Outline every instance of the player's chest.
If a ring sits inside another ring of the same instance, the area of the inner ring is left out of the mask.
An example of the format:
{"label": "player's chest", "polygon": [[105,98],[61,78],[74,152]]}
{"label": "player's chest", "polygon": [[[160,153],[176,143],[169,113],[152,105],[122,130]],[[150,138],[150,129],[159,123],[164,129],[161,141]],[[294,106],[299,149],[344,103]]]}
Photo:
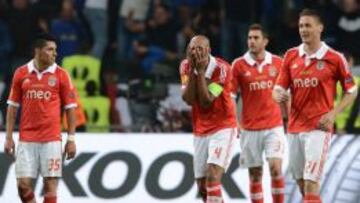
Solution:
{"label": "player's chest", "polygon": [[241,70],[240,76],[238,79],[240,84],[246,86],[250,84],[257,83],[274,83],[278,75],[278,70],[275,66],[269,65],[268,65],[260,69],[261,68],[255,67],[257,66],[250,67],[246,67]]}
{"label": "player's chest", "polygon": [[290,72],[291,78],[295,79],[300,79],[304,81],[315,81],[322,82],[330,80],[334,78],[335,78],[336,72],[336,67],[332,64],[325,60],[311,59],[307,60],[304,58],[297,58],[299,59],[293,61],[290,65],[289,70],[290,68]]}
{"label": "player's chest", "polygon": [[59,81],[55,74],[46,74],[44,75],[40,78],[38,77],[34,74],[29,74],[23,78],[21,85],[21,87],[24,97],[30,99],[49,99],[51,98],[59,92]]}

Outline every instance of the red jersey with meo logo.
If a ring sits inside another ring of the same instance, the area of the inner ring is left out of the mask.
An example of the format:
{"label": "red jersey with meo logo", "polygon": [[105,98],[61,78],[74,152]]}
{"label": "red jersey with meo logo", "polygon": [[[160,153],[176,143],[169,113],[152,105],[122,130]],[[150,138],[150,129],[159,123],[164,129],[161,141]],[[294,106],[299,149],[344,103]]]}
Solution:
{"label": "red jersey with meo logo", "polygon": [[61,107],[66,109],[76,107],[76,103],[74,91],[72,83],[66,71],[54,64],[43,71],[41,73],[35,68],[33,60],[21,67],[17,68],[13,78],[10,95],[7,104],[15,106],[21,106],[20,133],[20,140],[27,142],[45,142],[61,140]]}
{"label": "red jersey with meo logo", "polygon": [[[214,100],[210,107],[206,108],[202,108],[196,100],[192,106],[193,133],[194,131],[195,136],[206,136],[214,133],[222,129],[229,128],[234,128],[237,126],[236,119],[236,108],[234,103],[231,97],[231,79],[232,81],[231,66],[227,62],[221,59],[210,56],[210,61],[205,73],[205,77],[212,82],[214,82],[222,86],[223,90],[221,94]],[[186,59],[181,62],[180,67],[180,73],[181,77],[182,89],[185,89],[189,81],[191,68],[187,59]]]}
{"label": "red jersey with meo logo", "polygon": [[316,129],[319,121],[322,116],[333,109],[334,105],[334,100],[336,92],[336,84],[339,80],[343,89],[343,90],[350,93],[356,90],[356,86],[353,78],[346,61],[343,55],[327,46],[323,41],[321,46],[317,52],[310,56],[305,53],[303,44],[298,47],[293,48],[288,51],[285,56],[283,65],[275,88],[281,87],[286,89],[290,87],[292,98],[289,125],[289,132],[294,133],[310,131]]}
{"label": "red jersey with meo logo", "polygon": [[233,86],[233,93],[236,95],[239,89],[243,104],[240,122],[243,128],[247,130],[260,130],[267,129],[282,125],[281,111],[279,106],[272,98],[272,90],[281,67],[282,62],[281,58],[266,51],[264,61],[260,62],[255,61],[248,51],[246,54],[239,58],[235,59],[232,65],[234,79],[232,80]]}

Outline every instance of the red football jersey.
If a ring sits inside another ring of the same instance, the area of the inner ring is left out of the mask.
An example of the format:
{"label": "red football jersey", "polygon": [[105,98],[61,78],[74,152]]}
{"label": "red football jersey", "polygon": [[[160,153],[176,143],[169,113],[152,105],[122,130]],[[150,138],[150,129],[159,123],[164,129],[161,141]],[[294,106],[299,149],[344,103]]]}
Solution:
{"label": "red football jersey", "polygon": [[288,50],[284,58],[284,62],[279,76],[275,88],[281,88],[290,89],[292,97],[289,124],[289,132],[293,133],[310,131],[318,128],[318,122],[322,116],[334,108],[334,101],[336,93],[336,84],[339,80],[344,91],[351,92],[356,91],[356,86],[353,78],[346,61],[343,55],[332,49],[322,42],[322,45],[317,52],[309,56],[305,53],[303,44],[297,47]]}
{"label": "red football jersey", "polygon": [[[192,106],[192,111],[193,131],[196,136],[206,136],[210,134],[214,133],[222,129],[229,128],[233,128],[237,126],[236,117],[236,109],[235,104],[231,96],[231,82],[232,78],[231,69],[230,65],[222,59],[210,56],[210,61],[205,73],[205,77],[213,82],[217,83],[223,87],[222,93],[214,100],[210,107],[206,108],[202,108],[196,100]],[[180,67],[180,72],[182,85],[182,89],[186,88],[190,77],[190,72],[192,69],[190,68],[188,60],[185,59],[181,62]]]}
{"label": "red football jersey", "polygon": [[37,142],[44,142],[61,140],[61,107],[67,109],[76,107],[76,98],[71,80],[67,72],[55,64],[49,67],[41,73],[35,68],[33,60],[27,64],[18,68],[15,72],[12,83],[10,95],[7,104],[15,106],[21,106],[20,131],[20,141]]}
{"label": "red football jersey", "polygon": [[233,93],[236,95],[239,89],[243,104],[240,121],[243,128],[247,130],[260,130],[267,129],[282,125],[281,111],[279,106],[272,98],[272,90],[278,76],[282,62],[281,58],[268,52],[265,52],[265,58],[260,64],[254,60],[248,51],[245,55],[239,58],[235,59],[232,65],[232,69],[234,77],[232,81],[233,85]]}

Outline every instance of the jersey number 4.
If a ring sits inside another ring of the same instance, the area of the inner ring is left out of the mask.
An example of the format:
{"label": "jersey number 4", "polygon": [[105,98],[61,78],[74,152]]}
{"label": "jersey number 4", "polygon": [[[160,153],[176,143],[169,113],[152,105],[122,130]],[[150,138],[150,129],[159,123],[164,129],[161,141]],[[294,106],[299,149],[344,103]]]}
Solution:
{"label": "jersey number 4", "polygon": [[222,151],[222,147],[218,147],[214,149],[216,150],[214,152],[217,158],[221,158],[220,157]]}

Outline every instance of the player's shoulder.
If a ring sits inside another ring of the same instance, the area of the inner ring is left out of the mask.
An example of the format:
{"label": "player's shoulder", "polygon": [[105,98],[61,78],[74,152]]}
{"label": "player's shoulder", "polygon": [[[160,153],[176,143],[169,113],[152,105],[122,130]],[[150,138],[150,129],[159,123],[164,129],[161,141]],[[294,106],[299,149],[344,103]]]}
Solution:
{"label": "player's shoulder", "polygon": [[69,72],[67,70],[62,67],[58,65],[56,65],[55,74],[57,77],[61,78],[66,77],[70,78]]}
{"label": "player's shoulder", "polygon": [[68,74],[68,71],[64,68],[58,65],[56,65],[56,70],[54,71],[58,74]]}
{"label": "player's shoulder", "polygon": [[336,61],[345,61],[343,60],[347,61],[346,60],[343,54],[340,52],[330,47],[328,47],[327,54],[326,52],[325,57],[331,60]]}
{"label": "player's shoulder", "polygon": [[215,57],[215,58],[217,65],[221,65],[230,66],[229,62],[228,62],[224,59],[219,57]]}
{"label": "player's shoulder", "polygon": [[183,59],[180,63],[179,68],[181,72],[185,72],[189,67],[189,60],[187,59]]}
{"label": "player's shoulder", "polygon": [[280,55],[272,54],[272,60],[276,62],[281,62],[282,61],[282,57],[278,56]]}
{"label": "player's shoulder", "polygon": [[235,65],[240,64],[245,62],[245,60],[244,56],[240,56],[236,58],[232,61],[232,65]]}
{"label": "player's shoulder", "polygon": [[29,72],[28,64],[23,64],[25,65],[20,66],[15,69],[15,74],[18,75],[24,76],[28,74]]}
{"label": "player's shoulder", "polygon": [[293,56],[297,55],[295,56],[299,55],[299,46],[295,46],[297,47],[293,47],[289,49],[285,52],[284,58],[289,56]]}
{"label": "player's shoulder", "polygon": [[187,65],[189,62],[189,60],[185,58],[186,59],[181,60],[180,65]]}

